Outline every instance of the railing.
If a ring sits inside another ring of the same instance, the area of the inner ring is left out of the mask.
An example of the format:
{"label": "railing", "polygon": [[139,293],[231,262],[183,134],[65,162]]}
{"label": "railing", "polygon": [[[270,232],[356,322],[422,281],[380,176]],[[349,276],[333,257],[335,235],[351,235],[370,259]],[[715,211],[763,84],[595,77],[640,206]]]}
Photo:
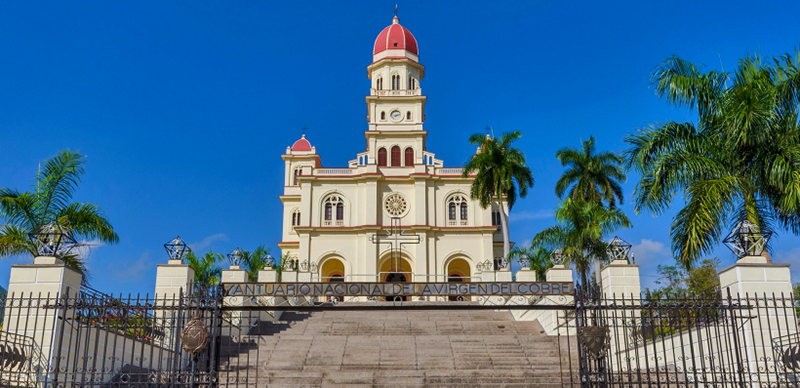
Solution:
{"label": "railing", "polygon": [[439,175],[461,175],[463,171],[463,168],[437,168],[436,170],[436,174]]}
{"label": "railing", "polygon": [[328,168],[326,169],[315,169],[314,171],[314,175],[352,175],[352,170],[345,168]]}
{"label": "railing", "polygon": [[418,96],[422,94],[420,88],[415,89],[407,89],[395,90],[375,89],[371,89],[371,94],[377,96]]}

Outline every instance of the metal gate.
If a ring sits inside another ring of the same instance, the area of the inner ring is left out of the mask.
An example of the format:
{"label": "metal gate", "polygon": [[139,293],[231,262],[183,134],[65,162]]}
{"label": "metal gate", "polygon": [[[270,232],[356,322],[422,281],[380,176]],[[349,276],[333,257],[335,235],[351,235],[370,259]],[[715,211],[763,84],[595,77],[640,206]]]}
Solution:
{"label": "metal gate", "polygon": [[588,387],[800,387],[800,335],[798,331],[796,305],[791,295],[732,295],[729,290],[715,297],[703,298],[692,295],[604,295],[597,289],[577,289],[576,294],[576,324],[578,333],[581,385]]}

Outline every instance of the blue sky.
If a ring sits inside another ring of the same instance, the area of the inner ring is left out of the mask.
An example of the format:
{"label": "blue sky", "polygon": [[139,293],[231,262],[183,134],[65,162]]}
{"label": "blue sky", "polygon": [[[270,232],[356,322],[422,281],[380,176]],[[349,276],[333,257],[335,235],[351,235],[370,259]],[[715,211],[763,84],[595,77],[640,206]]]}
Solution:
{"label": "blue sky", "polygon": [[[1,2],[0,12],[0,187],[29,188],[39,162],[68,147],[88,155],[87,173],[74,199],[100,204],[122,238],[119,244],[94,248],[88,257],[95,287],[106,292],[153,292],[155,265],[167,261],[162,244],[179,234],[197,250],[227,253],[238,246],[248,250],[265,243],[276,253],[280,232],[283,163],[279,155],[300,136],[302,126],[327,167],[343,166],[365,147],[365,98],[370,84],[365,75],[375,37],[391,20],[394,2],[112,2]],[[552,211],[558,202],[552,188],[562,170],[553,153],[595,135],[600,149],[623,151],[623,137],[637,128],[664,120],[694,120],[691,112],[670,108],[649,89],[649,75],[654,67],[673,53],[715,69],[733,69],[739,57],[752,53],[779,56],[800,44],[797,1],[753,2],[500,2],[406,2],[399,3],[401,23],[416,35],[427,77],[420,84],[427,97],[427,147],[450,166],[461,166],[474,150],[466,138],[490,125],[498,133],[518,129],[524,134],[518,145],[525,152],[537,182],[532,191],[511,212],[511,237],[522,244],[553,222]],[[636,227],[618,233],[635,246],[645,285],[652,283],[657,263],[673,264],[669,248],[669,223],[681,200],[665,215],[634,214],[629,200],[638,176],[632,175],[625,186],[626,210]],[[800,238],[783,231],[774,243],[774,261],[793,263],[800,270]],[[0,285],[6,285],[11,264],[31,262],[29,258],[0,260]],[[715,252],[726,266],[734,260],[722,245]]]}

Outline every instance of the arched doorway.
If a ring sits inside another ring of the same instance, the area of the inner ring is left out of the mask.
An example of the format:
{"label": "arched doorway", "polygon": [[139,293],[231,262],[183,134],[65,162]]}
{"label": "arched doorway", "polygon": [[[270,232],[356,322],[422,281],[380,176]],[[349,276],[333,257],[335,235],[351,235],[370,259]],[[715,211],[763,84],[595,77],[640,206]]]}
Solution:
{"label": "arched doorway", "polygon": [[[412,268],[410,262],[404,258],[399,259],[398,268],[394,268],[393,261],[390,254],[383,260],[379,268],[380,280],[382,282],[396,282],[401,283],[414,281],[412,279]],[[401,296],[386,296],[384,300],[401,301],[406,301],[408,298]]]}
{"label": "arched doorway", "polygon": [[[469,282],[470,278],[470,273],[471,267],[467,261],[461,258],[457,258],[450,261],[447,268],[447,281],[450,283],[454,283]],[[461,296],[449,296],[449,301],[461,301],[468,300]]]}
{"label": "arched doorway", "polygon": [[[344,265],[342,261],[336,258],[332,258],[325,261],[320,269],[320,277],[321,281],[330,282],[344,282],[345,278],[345,272]],[[345,300],[342,296],[331,297],[331,298],[341,302]],[[334,301],[332,300],[326,300],[329,301]]]}

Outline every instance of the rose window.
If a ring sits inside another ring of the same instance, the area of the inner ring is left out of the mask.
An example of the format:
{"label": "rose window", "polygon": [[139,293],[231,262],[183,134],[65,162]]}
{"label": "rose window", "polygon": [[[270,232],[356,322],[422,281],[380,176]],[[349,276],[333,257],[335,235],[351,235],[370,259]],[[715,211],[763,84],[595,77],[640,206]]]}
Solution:
{"label": "rose window", "polygon": [[390,195],[385,199],[384,204],[385,209],[388,214],[393,217],[400,217],[404,215],[408,209],[408,205],[405,199],[399,194],[395,193]]}

